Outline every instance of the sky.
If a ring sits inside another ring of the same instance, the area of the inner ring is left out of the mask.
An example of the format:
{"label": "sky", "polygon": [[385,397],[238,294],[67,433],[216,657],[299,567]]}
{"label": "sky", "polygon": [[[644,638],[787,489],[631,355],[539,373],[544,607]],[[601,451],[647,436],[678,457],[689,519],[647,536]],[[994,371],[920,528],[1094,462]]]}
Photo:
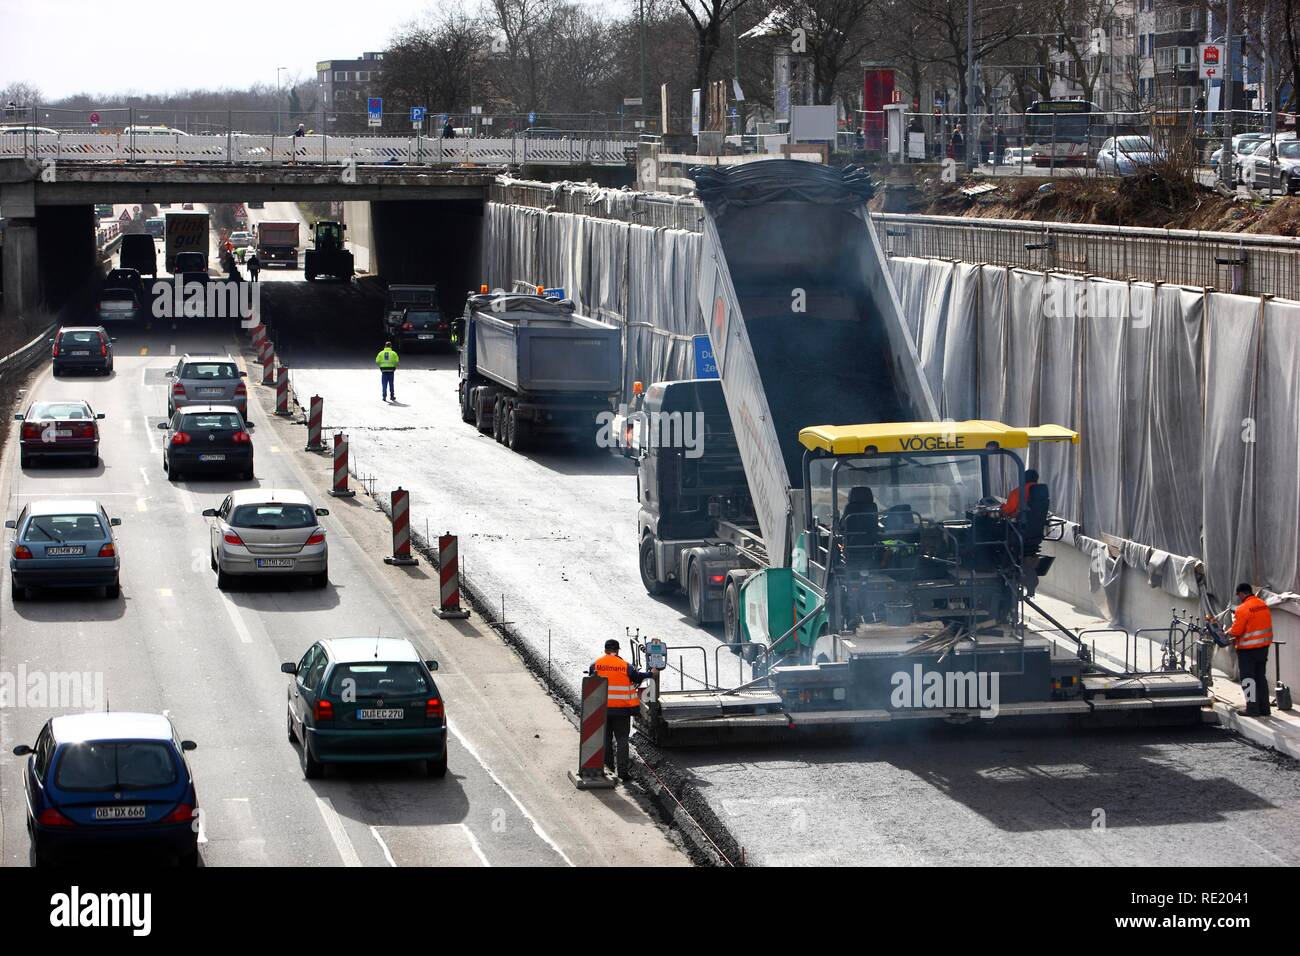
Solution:
{"label": "sky", "polygon": [[431,7],[437,0],[385,0],[367,3],[356,0],[260,0],[231,4],[177,0],[0,0],[0,88],[17,80],[35,84],[49,101],[74,93],[163,92],[186,88],[246,87],[257,82],[276,85],[278,67],[288,67],[288,76],[304,81],[312,79],[319,60],[358,58],[363,51],[383,50],[396,29]]}

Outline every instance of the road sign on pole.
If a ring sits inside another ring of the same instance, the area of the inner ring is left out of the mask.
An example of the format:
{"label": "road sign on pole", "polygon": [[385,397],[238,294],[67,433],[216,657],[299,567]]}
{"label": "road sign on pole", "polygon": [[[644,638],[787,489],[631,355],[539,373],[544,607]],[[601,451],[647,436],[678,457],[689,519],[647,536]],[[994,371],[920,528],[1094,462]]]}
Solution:
{"label": "road sign on pole", "polygon": [[89,123],[92,128],[98,127],[101,118],[99,112],[92,112],[89,116]]}
{"label": "road sign on pole", "polygon": [[379,97],[371,97],[367,99],[368,126],[373,127],[380,127],[382,124],[382,114],[383,100]]}
{"label": "road sign on pole", "polygon": [[1213,79],[1218,77],[1223,50],[1220,45],[1215,43],[1203,43],[1198,45],[1198,53],[1199,75],[1200,79]]}
{"label": "road sign on pole", "polygon": [[530,111],[528,115],[528,122],[530,126],[535,125],[537,117],[536,112],[532,112]]}
{"label": "road sign on pole", "polygon": [[426,107],[411,107],[410,112],[410,120],[414,129],[419,129],[423,126],[426,114]]}
{"label": "road sign on pole", "polygon": [[715,379],[719,377],[717,364],[710,338],[707,334],[698,334],[693,337],[695,368],[695,379]]}

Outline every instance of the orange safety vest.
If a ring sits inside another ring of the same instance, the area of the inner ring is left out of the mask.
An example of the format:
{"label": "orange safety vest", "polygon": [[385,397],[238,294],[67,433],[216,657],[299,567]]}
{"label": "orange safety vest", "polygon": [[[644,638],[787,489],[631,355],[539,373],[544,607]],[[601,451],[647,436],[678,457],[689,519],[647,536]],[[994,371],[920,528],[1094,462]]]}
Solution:
{"label": "orange safety vest", "polygon": [[1235,638],[1235,645],[1238,651],[1265,648],[1271,645],[1273,638],[1271,612],[1265,602],[1256,596],[1252,595],[1241,602],[1234,613],[1233,624],[1228,633]]}
{"label": "orange safety vest", "polygon": [[[1016,485],[1009,493],[1005,502],[1001,508],[1002,513],[1009,517],[1017,516],[1020,509],[1020,495],[1021,487]],[[1034,487],[1038,483],[1030,481],[1025,486],[1026,492]]]}
{"label": "orange safety vest", "polygon": [[637,688],[628,675],[628,663],[619,656],[607,654],[596,660],[593,666],[597,676],[606,678],[608,685],[608,707],[614,709],[637,708],[640,704]]}

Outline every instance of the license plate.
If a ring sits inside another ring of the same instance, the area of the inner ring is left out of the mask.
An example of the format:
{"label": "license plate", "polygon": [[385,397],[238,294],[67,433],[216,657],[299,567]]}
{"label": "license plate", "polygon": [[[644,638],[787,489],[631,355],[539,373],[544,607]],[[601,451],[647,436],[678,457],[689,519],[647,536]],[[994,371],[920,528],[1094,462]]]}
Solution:
{"label": "license plate", "polygon": [[72,431],[69,429],[56,429],[54,432],[55,437],[64,438],[72,437]]}
{"label": "license plate", "polygon": [[293,559],[283,558],[259,558],[256,562],[258,568],[290,568],[294,564]]}
{"label": "license plate", "polygon": [[146,815],[146,807],[142,805],[133,805],[129,806],[114,806],[96,807],[94,811],[94,819],[103,820],[144,819]]}
{"label": "license plate", "polygon": [[400,708],[385,708],[383,709],[358,709],[357,714],[357,718],[363,720],[401,720],[404,716],[404,710]]}
{"label": "license plate", "polygon": [[224,389],[218,388],[201,388],[197,390],[198,395],[205,397],[221,397],[224,393]]}
{"label": "license plate", "polygon": [[419,334],[418,337],[419,340],[431,340],[436,338],[435,334]]}
{"label": "license plate", "polygon": [[46,557],[65,556],[80,556],[85,554],[85,546],[52,546],[46,548],[45,553]]}
{"label": "license plate", "polygon": [[69,354],[75,357],[85,356],[89,356],[90,352],[87,350],[72,350]]}
{"label": "license plate", "polygon": [[204,454],[199,456],[199,460],[202,462],[217,462],[226,460],[226,454]]}

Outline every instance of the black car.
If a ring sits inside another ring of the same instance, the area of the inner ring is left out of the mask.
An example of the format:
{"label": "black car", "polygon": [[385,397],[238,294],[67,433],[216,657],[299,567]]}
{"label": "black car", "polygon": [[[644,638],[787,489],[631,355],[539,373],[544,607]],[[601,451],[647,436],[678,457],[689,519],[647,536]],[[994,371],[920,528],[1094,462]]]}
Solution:
{"label": "black car", "polygon": [[119,257],[121,267],[134,269],[142,275],[157,276],[157,252],[154,238],[146,233],[134,233],[122,236]]}
{"label": "black car", "polygon": [[388,313],[385,325],[386,337],[400,352],[422,348],[438,348],[447,346],[451,342],[452,332],[450,324],[438,309],[405,309]]}
{"label": "black car", "polygon": [[105,278],[103,286],[107,289],[120,289],[125,288],[133,291],[139,301],[143,302],[145,298],[145,287],[141,276],[138,270],[130,268],[115,268],[110,270]]}
{"label": "black car", "polygon": [[251,435],[252,425],[247,423],[235,405],[214,404],[210,405],[190,405],[177,410],[168,421],[159,422],[158,427],[168,432],[163,454],[163,467],[170,481],[176,481],[191,472],[236,474],[241,480],[252,480],[254,473],[254,453]]}
{"label": "black car", "polygon": [[56,376],[68,371],[79,370],[98,372],[108,375],[113,371],[113,339],[103,326],[87,327],[60,327],[49,341],[52,345],[52,371]]}
{"label": "black car", "polygon": [[135,322],[141,315],[141,307],[139,298],[135,292],[128,288],[110,288],[101,289],[96,308],[96,317],[100,323],[106,326],[111,323]]}

